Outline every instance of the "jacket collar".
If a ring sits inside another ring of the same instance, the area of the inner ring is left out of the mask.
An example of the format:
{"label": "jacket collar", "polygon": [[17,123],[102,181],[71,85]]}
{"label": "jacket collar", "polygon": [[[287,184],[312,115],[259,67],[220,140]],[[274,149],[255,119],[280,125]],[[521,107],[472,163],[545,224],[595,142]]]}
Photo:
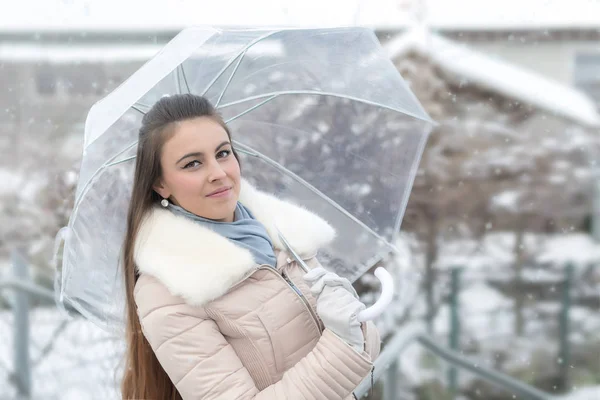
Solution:
{"label": "jacket collar", "polygon": [[[220,296],[257,267],[250,252],[207,228],[182,216],[175,215],[171,212],[156,206],[143,220],[134,245],[134,259],[140,273],[145,273],[153,276],[163,283],[173,295],[180,296],[187,302],[193,305],[202,305]],[[279,238],[277,228],[282,233],[297,253],[304,258],[309,258],[315,255],[318,249],[330,243],[335,238],[335,231],[325,220],[303,208],[260,191],[243,179],[241,185],[240,200],[266,228],[276,250],[285,250]]]}

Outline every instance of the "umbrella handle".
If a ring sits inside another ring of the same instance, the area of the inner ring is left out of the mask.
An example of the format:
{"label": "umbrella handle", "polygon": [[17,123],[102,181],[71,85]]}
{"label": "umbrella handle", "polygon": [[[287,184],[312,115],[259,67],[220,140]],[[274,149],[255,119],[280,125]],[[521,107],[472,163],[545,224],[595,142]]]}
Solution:
{"label": "umbrella handle", "polygon": [[389,272],[382,267],[378,267],[374,272],[374,274],[379,280],[381,284],[381,295],[377,301],[370,307],[360,312],[357,317],[359,322],[363,322],[374,319],[384,312],[385,308],[391,303],[394,292],[394,287],[393,278]]}
{"label": "umbrella handle", "polygon": [[[378,300],[370,307],[360,312],[357,316],[358,322],[363,322],[374,319],[384,312],[385,308],[391,303],[394,292],[394,287],[393,278],[389,272],[382,267],[377,267],[373,274],[380,280],[382,292]],[[298,254],[294,251],[289,243],[278,229],[278,235],[287,250],[307,274],[310,269]]]}

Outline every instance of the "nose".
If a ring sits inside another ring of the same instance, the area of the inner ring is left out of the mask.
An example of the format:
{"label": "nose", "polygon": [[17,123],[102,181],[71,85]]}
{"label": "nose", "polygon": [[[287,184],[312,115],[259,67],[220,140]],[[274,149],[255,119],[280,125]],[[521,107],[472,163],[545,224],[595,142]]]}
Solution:
{"label": "nose", "polygon": [[218,161],[214,160],[214,161],[210,163],[209,180],[211,182],[212,182],[225,178],[227,174]]}

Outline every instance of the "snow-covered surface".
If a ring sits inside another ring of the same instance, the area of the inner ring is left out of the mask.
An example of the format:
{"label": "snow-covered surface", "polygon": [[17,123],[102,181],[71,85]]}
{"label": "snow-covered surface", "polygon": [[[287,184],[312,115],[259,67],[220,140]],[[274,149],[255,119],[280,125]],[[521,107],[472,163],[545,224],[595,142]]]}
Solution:
{"label": "snow-covered surface", "polygon": [[23,177],[13,171],[9,170],[5,168],[0,168],[0,181],[3,183],[0,187],[0,195],[5,195],[17,193],[23,182]]}
{"label": "snow-covered surface", "polygon": [[554,284],[564,281],[564,274],[557,272],[552,272],[541,269],[532,270],[528,269],[523,271],[521,276],[524,281],[539,283]]}
{"label": "snow-covered surface", "polygon": [[[123,343],[110,336],[89,322],[82,319],[70,320],[61,331],[61,324],[65,319],[55,308],[37,308],[30,313],[30,331],[31,335],[30,356],[32,360],[31,368],[32,398],[49,400],[116,399],[120,374],[119,369],[123,352]],[[9,381],[7,370],[12,369],[13,361],[12,348],[13,344],[12,315],[9,311],[0,311],[0,398],[8,400],[16,399],[14,387]]]}
{"label": "snow-covered surface", "polygon": [[[292,0],[256,0],[251,2],[235,0],[224,0],[213,2],[202,2],[195,0],[161,0],[149,2],[141,0],[21,0],[4,7],[0,17],[0,31],[84,30],[89,31],[124,30],[178,30],[192,25],[263,26],[293,25],[298,26],[340,26],[357,25],[381,28],[399,28],[411,24],[419,1],[415,0],[306,0],[299,2]],[[442,29],[484,30],[600,27],[600,2],[593,0],[517,0],[491,2],[478,0],[423,0],[427,10],[427,19],[432,27]]]}
{"label": "snow-covered surface", "polygon": [[[512,293],[509,283],[513,277],[515,234],[507,232],[486,234],[482,240],[466,240],[440,241],[438,265],[441,269],[436,280],[436,297],[441,303],[434,320],[434,333],[440,344],[447,344],[450,329],[451,311],[447,301],[450,290],[450,280],[446,268],[454,266],[463,267],[460,283],[459,307],[460,329],[460,346],[465,354],[476,362],[508,374],[515,374],[516,378],[522,380],[525,372],[530,379],[543,382],[545,377],[555,376],[557,369],[556,355],[559,351],[558,328],[562,307],[560,293],[536,300],[536,293],[525,293],[525,304],[521,310],[524,321],[524,335],[516,335],[515,293]],[[407,348],[399,357],[402,384],[412,387],[438,380],[443,386],[446,381],[446,364],[433,356],[425,349],[415,344]],[[599,246],[587,241],[581,234],[537,235],[529,233],[524,236],[526,254],[546,259],[560,249],[558,256],[570,253],[593,253]],[[570,340],[574,354],[596,351],[593,343],[597,342],[600,329],[600,318],[595,308],[574,302],[569,313],[571,325]],[[552,294],[564,277],[563,264],[559,261],[549,265],[528,265],[524,268],[522,276],[525,281],[533,283]],[[590,256],[578,258],[576,279],[572,292],[573,299],[578,299],[582,294],[582,280],[586,279],[594,286],[596,296],[600,291],[600,281],[580,275],[588,270]],[[590,400],[598,398],[598,387],[588,388],[574,388],[574,393],[558,398],[568,400]],[[580,358],[572,357],[573,378],[597,373]],[[413,308],[413,317],[425,315],[425,299],[421,291],[417,304]],[[459,386],[464,387],[471,385],[476,375],[461,371],[459,375]],[[457,259],[463,263],[457,266]],[[497,287],[498,282],[504,282]]]}
{"label": "snow-covered surface", "polygon": [[58,63],[78,61],[81,62],[108,62],[131,61],[145,61],[151,58],[161,50],[163,46],[142,44],[132,45],[121,45],[115,44],[102,46],[89,44],[84,45],[62,44],[54,44],[46,45],[26,43],[13,43],[9,44],[0,44],[0,60],[4,61],[25,62],[45,62]]}
{"label": "snow-covered surface", "polygon": [[435,34],[422,27],[417,27],[406,32],[399,34],[384,45],[385,50],[390,58],[394,60],[412,51],[425,55],[442,68],[462,78],[524,103],[533,105],[557,115],[560,115],[587,125],[600,126],[600,116],[593,101],[580,91],[572,87],[556,82],[536,73],[494,57],[479,52]]}
{"label": "snow-covered surface", "polygon": [[[117,42],[76,44],[66,42],[62,43],[54,43],[8,42],[0,45],[0,61],[19,62],[28,62],[67,63],[79,62],[83,63],[135,61],[147,61],[160,52],[166,46],[155,44],[147,44],[115,43]],[[218,46],[203,45],[204,51],[214,54],[227,54],[236,48],[220,42]],[[284,50],[279,43],[268,44],[264,43],[261,46],[261,54],[281,55]]]}
{"label": "snow-covered surface", "polygon": [[442,0],[424,0],[428,14],[428,22],[435,28],[496,30],[503,29],[541,29],[579,27],[600,27],[600,3],[596,0],[507,0],[503,1],[459,0],[452,1]]}
{"label": "snow-covered surface", "polygon": [[[455,254],[464,254],[459,307],[461,326],[461,342],[464,349],[470,349],[467,355],[475,360],[493,368],[500,354],[506,358],[502,365],[503,371],[531,370],[532,376],[543,376],[543,368],[554,368],[557,346],[556,328],[561,307],[559,301],[550,299],[527,305],[523,311],[526,323],[524,336],[518,338],[514,333],[514,299],[485,280],[496,275],[511,278],[510,264],[513,260],[514,233],[488,233],[481,242],[464,240],[440,244],[439,264],[442,268],[438,280],[444,293],[448,294],[447,276],[442,267],[454,265]],[[84,320],[71,320],[63,332],[55,333],[63,318],[55,309],[35,309],[31,315],[33,334],[32,356],[34,360],[41,359],[33,369],[34,398],[55,399],[114,399],[116,395],[119,363],[123,344]],[[401,381],[406,385],[416,385],[432,379],[445,380],[445,363],[433,357],[419,345],[413,343],[400,356]],[[596,251],[597,246],[579,234],[562,234],[555,237],[527,234],[525,238],[526,250],[548,257],[557,247],[572,253]],[[595,309],[574,304],[570,313],[572,332],[570,337],[574,348],[587,345],[596,338],[600,328],[600,318]],[[8,379],[2,368],[12,365],[12,316],[7,312],[0,312],[0,388],[12,388],[2,379]],[[434,320],[435,332],[441,343],[446,344],[449,330],[450,307],[443,303]],[[560,275],[554,269],[538,270],[524,269],[524,279],[548,283],[551,287]],[[600,388],[579,388],[574,394],[559,398],[566,400],[594,399]],[[399,310],[414,299],[422,299],[422,291],[397,298]],[[415,268],[415,263],[408,253],[397,259],[397,268]],[[467,385],[474,379],[474,375],[460,372],[460,385]],[[423,315],[422,305],[413,307],[413,322]],[[55,342],[50,352],[42,357],[42,350],[53,338]],[[580,259],[579,267],[587,267],[587,259]],[[4,398],[13,399],[13,392],[3,393]],[[374,278],[366,276],[363,283]],[[546,363],[546,367],[541,367],[538,363]]]}
{"label": "snow-covered surface", "polygon": [[595,400],[600,399],[600,386],[595,386],[593,387],[588,387],[576,390],[571,393],[567,395],[558,397],[558,399],[563,400]]}
{"label": "snow-covered surface", "polygon": [[472,285],[460,293],[459,300],[460,304],[463,305],[464,312],[468,315],[491,313],[500,308],[511,306],[513,304],[508,299],[497,290],[482,282],[477,282],[476,284]]}
{"label": "snow-covered surface", "polygon": [[[461,329],[467,337],[480,341],[488,339],[491,335],[495,337],[500,336],[511,336],[513,324],[512,309],[514,302],[486,283],[478,281],[461,289],[459,297],[459,312],[461,323]],[[449,305],[443,305],[438,312],[434,322],[435,332],[445,337],[449,334],[450,309]]]}
{"label": "snow-covered surface", "polygon": [[[440,243],[436,265],[437,269],[446,270],[452,268],[459,267],[467,269],[485,269],[493,266],[497,269],[505,268],[509,266],[514,260],[513,248],[515,239],[514,234],[507,232],[496,232],[485,236],[481,241],[466,239],[447,241]],[[531,241],[534,238],[528,237],[527,240]]]}
{"label": "snow-covered surface", "polygon": [[587,266],[592,263],[600,263],[600,244],[595,242],[589,235],[581,234],[569,234],[571,235],[559,236],[550,238],[546,241],[540,254],[537,260],[541,263],[551,263],[557,265],[565,265],[569,263],[582,266]]}
{"label": "snow-covered surface", "polygon": [[[495,232],[485,235],[481,240],[469,239],[453,240],[440,243],[438,252],[439,256],[436,267],[443,270],[459,267],[470,270],[486,270],[493,267],[497,272],[510,267],[514,261],[515,234],[510,232]],[[578,269],[587,269],[591,264],[600,263],[600,243],[596,243],[590,235],[579,233],[570,233],[551,235],[533,234],[529,233],[524,236],[525,250],[538,265],[553,265],[561,268],[571,262]],[[555,275],[547,271],[540,270],[524,275],[532,280],[553,280]]]}
{"label": "snow-covered surface", "polygon": [[492,197],[491,202],[493,208],[514,211],[518,211],[519,205],[519,201],[521,194],[521,192],[514,190],[510,190],[498,194]]}

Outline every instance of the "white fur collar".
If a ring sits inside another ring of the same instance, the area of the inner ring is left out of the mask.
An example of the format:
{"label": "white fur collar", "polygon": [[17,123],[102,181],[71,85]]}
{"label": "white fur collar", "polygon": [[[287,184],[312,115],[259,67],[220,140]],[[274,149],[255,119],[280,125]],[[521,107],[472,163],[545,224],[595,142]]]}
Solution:
{"label": "white fur collar", "polygon": [[[202,305],[220,296],[254,269],[256,265],[250,252],[207,228],[182,216],[178,216],[157,206],[143,221],[135,243],[134,258],[139,271],[153,276],[163,283],[173,295],[180,296],[192,305]],[[265,227],[276,249],[283,251],[284,247],[277,234],[277,227],[296,252],[303,258],[308,258],[316,254],[318,249],[332,241],[335,236],[335,231],[328,223],[318,216],[300,207],[260,191],[242,179],[240,197],[240,202],[246,206]]]}

